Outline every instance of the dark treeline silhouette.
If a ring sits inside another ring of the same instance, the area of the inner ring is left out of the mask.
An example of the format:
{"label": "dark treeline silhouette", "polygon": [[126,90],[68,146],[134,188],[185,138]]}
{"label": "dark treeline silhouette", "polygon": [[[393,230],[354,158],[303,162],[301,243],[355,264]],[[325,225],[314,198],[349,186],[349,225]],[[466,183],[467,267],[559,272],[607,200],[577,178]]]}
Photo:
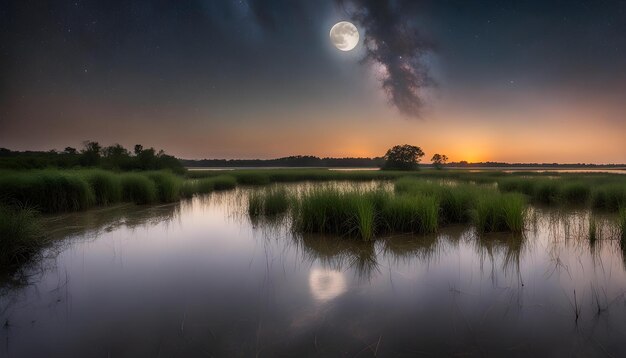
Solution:
{"label": "dark treeline silhouette", "polygon": [[[194,168],[205,167],[318,167],[326,167],[335,168],[339,167],[352,168],[379,168],[384,166],[386,160],[382,157],[368,158],[331,158],[327,157],[323,158],[312,156],[290,156],[286,157],[273,159],[206,159],[198,160],[180,159],[181,163],[186,167]],[[444,168],[503,168],[507,167],[516,168],[625,168],[626,164],[598,164],[576,163],[571,164],[549,163],[517,163],[495,162],[485,162],[469,163],[465,161],[455,162],[446,162],[442,160],[440,166]],[[421,163],[420,167],[436,167],[436,165]]]}
{"label": "dark treeline silhouette", "polygon": [[460,161],[458,162],[450,162],[444,165],[444,167],[463,168],[501,168],[505,167],[520,168],[587,168],[591,169],[596,168],[622,168],[626,167],[626,163],[618,164],[617,163],[611,164],[574,163],[518,163],[496,162],[478,162],[472,163],[465,161]]}
{"label": "dark treeline silhouette", "polygon": [[322,158],[314,156],[291,156],[287,157],[272,159],[214,159],[190,160],[180,159],[185,167],[368,167],[381,167],[385,162],[384,158],[379,157],[373,158],[353,158],[349,157],[343,158],[330,158],[328,157]]}
{"label": "dark treeline silhouette", "polygon": [[183,173],[185,169],[179,160],[173,156],[165,154],[163,150],[158,151],[153,148],[145,148],[139,144],[135,145],[132,152],[118,144],[102,147],[98,142],[84,141],[82,150],[67,146],[63,151],[51,150],[46,152],[42,151],[14,151],[4,148],[0,148],[0,169],[27,169],[60,168],[92,167],[113,170],[131,171],[136,170],[152,170],[169,169],[177,173]]}

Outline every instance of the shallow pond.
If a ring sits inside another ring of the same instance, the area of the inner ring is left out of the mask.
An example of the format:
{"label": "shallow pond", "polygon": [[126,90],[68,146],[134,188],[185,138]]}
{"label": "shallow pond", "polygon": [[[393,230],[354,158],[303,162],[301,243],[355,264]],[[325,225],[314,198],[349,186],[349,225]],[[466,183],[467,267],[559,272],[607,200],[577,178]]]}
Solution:
{"label": "shallow pond", "polygon": [[[0,297],[1,341],[0,357],[102,357],[375,356],[626,356],[626,272],[612,217],[599,215],[599,240],[592,245],[587,238],[589,212],[581,209],[561,210],[531,207],[524,238],[502,233],[478,237],[469,226],[448,227],[431,236],[398,235],[366,243],[333,237],[293,235],[285,219],[250,221],[246,214],[246,199],[251,187],[216,193],[175,204],[155,207],[122,206],[46,218],[49,231],[61,240],[45,253],[46,258],[29,268],[22,283],[4,286]],[[289,184],[290,191],[318,184]]]}

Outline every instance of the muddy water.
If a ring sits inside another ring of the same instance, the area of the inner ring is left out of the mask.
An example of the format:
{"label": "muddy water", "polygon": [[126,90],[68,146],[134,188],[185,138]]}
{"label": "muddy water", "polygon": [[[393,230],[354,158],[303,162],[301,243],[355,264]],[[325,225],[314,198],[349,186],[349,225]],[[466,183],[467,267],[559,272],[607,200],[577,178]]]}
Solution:
{"label": "muddy water", "polygon": [[[531,207],[527,228],[522,238],[503,233],[478,237],[469,226],[448,227],[431,236],[398,235],[364,243],[333,237],[293,235],[286,218],[251,222],[244,213],[248,188],[197,197],[177,204],[155,207],[124,206],[47,218],[47,226],[52,235],[62,239],[44,254],[45,258],[28,269],[20,284],[4,284],[0,299],[0,357],[96,357],[381,356],[626,356],[626,274],[613,217],[598,215],[599,239],[593,244],[588,241],[588,212],[582,209],[560,210]],[[288,185],[291,191],[317,184]]]}

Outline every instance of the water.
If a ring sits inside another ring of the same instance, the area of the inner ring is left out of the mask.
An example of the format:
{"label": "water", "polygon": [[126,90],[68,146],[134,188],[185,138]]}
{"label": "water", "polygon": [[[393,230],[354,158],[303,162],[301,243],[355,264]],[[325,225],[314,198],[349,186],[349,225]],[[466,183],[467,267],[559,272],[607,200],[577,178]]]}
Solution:
{"label": "water", "polygon": [[[0,334],[0,356],[13,357],[189,357],[290,356],[568,356],[626,356],[626,274],[613,217],[598,215],[600,239],[592,246],[586,238],[589,213],[582,209],[562,210],[532,208],[524,240],[504,233],[479,238],[466,226],[447,227],[434,236],[400,235],[366,243],[312,235],[292,235],[285,220],[252,222],[245,216],[245,199],[250,189],[242,188],[159,207],[124,206],[48,218],[47,227],[61,241],[45,254],[46,258],[31,267],[24,281],[3,287],[0,303],[0,320],[6,323]],[[292,184],[289,190],[298,190],[314,184]]]}

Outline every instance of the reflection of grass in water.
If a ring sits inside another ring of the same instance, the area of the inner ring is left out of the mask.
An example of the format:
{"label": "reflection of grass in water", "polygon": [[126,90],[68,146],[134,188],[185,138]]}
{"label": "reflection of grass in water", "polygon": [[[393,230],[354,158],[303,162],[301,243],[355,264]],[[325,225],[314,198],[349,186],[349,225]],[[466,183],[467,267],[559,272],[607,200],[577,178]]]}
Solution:
{"label": "reflection of grass in water", "polygon": [[520,270],[521,260],[521,256],[527,244],[527,240],[522,234],[516,233],[511,234],[501,233],[494,233],[486,235],[479,235],[475,240],[478,251],[481,257],[487,255],[495,263],[495,256],[502,254],[502,269],[506,271],[508,269],[516,273],[521,280],[521,274]]}
{"label": "reflection of grass in water", "polygon": [[591,215],[589,216],[588,235],[588,239],[590,243],[591,247],[592,246],[596,243],[597,239],[597,225],[595,216]]}
{"label": "reflection of grass in water", "polygon": [[344,270],[349,267],[353,268],[360,278],[370,279],[374,273],[379,271],[374,242],[368,242],[348,240],[339,240],[335,237],[316,234],[304,234],[294,236],[295,243],[304,256],[305,260],[312,262],[319,261],[325,267],[340,271]]}
{"label": "reflection of grass in water", "polygon": [[626,251],[626,207],[620,209],[618,219],[619,237],[620,241],[620,245],[623,251]]}
{"label": "reflection of grass in water", "polygon": [[411,259],[415,258],[424,259],[429,259],[436,253],[440,239],[437,234],[427,234],[429,235],[418,236],[410,235],[392,236],[388,237],[383,240],[383,254],[390,255],[397,260],[404,259]]}

